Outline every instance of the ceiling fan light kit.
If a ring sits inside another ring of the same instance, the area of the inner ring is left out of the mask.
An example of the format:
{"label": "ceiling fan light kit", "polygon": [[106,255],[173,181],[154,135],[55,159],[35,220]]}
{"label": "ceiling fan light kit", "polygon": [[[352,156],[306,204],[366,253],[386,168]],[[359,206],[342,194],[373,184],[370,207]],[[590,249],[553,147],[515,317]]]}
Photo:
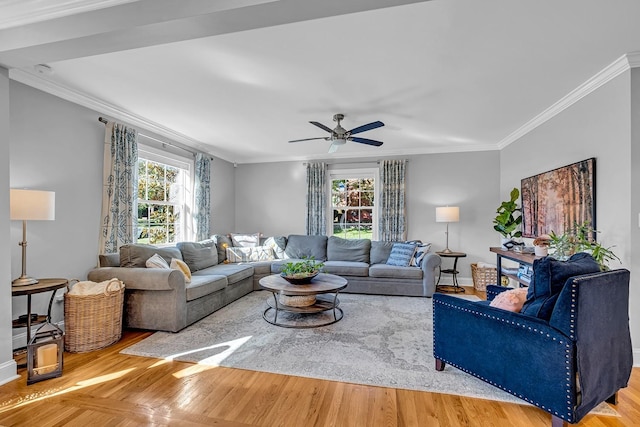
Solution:
{"label": "ceiling fan light kit", "polygon": [[378,147],[383,144],[383,142],[361,137],[353,137],[352,135],[385,126],[383,122],[379,121],[372,122],[364,125],[359,126],[348,131],[341,126],[341,122],[344,118],[344,114],[338,113],[333,116],[333,120],[338,123],[334,130],[320,123],[315,121],[308,122],[331,134],[327,137],[321,137],[300,139],[288,141],[292,143],[313,140],[323,139],[332,143],[329,149],[329,153],[336,152],[339,146],[346,144],[347,141],[351,141],[364,144]]}

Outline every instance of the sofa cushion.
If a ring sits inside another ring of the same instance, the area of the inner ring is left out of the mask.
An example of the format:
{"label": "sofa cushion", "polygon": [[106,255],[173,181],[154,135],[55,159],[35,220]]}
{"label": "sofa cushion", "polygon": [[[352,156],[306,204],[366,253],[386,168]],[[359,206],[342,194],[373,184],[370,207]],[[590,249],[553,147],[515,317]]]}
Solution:
{"label": "sofa cushion", "polygon": [[119,267],[120,265],[120,257],[119,253],[109,253],[105,254],[100,254],[99,257],[99,267]]}
{"label": "sofa cushion", "polygon": [[422,269],[413,267],[408,267],[394,266],[386,264],[374,264],[369,267],[369,277],[403,279],[423,279],[423,273]]}
{"label": "sofa cushion", "polygon": [[412,243],[405,243],[395,242],[393,246],[390,254],[386,264],[396,266],[409,266],[416,249],[416,244]]}
{"label": "sofa cushion", "polygon": [[182,254],[182,258],[187,264],[192,272],[194,272],[218,264],[218,254],[216,245],[214,240],[207,240],[200,242],[181,242],[177,244]]}
{"label": "sofa cushion", "polygon": [[311,257],[319,261],[325,261],[327,258],[327,254],[326,250],[327,246],[327,236],[290,235],[287,237],[287,243],[285,253],[289,258],[299,259]]}
{"label": "sofa cushion", "polygon": [[345,239],[334,236],[328,237],[327,248],[327,260],[332,261],[346,261],[368,263],[370,262],[371,240],[367,239]]}
{"label": "sofa cushion", "polygon": [[214,241],[217,247],[218,255],[218,263],[221,263],[226,260],[226,247],[232,247],[233,245],[231,240],[229,236],[217,234],[211,237]]}
{"label": "sofa cushion", "polygon": [[567,280],[571,277],[586,274],[599,272],[600,268],[597,262],[588,253],[579,253],[573,255],[568,261],[559,261],[551,257],[545,257],[534,261],[533,266],[534,275],[528,289],[527,299],[520,313],[537,317],[545,320],[549,320],[559,294]]}
{"label": "sofa cushion", "polygon": [[148,259],[157,253],[169,264],[172,258],[183,259],[180,250],[176,247],[162,247],[162,248],[151,245],[141,244],[126,244],[119,247],[120,263],[120,267],[140,267],[145,268],[147,259]]}
{"label": "sofa cushion", "polygon": [[200,270],[192,274],[192,281],[196,277],[212,275],[222,275],[227,277],[228,283],[230,285],[238,282],[253,276],[254,270],[252,266],[248,264],[218,264],[201,270]]}
{"label": "sofa cushion", "polygon": [[352,276],[367,277],[369,274],[369,266],[368,262],[340,261],[325,261],[324,266],[323,272],[337,275],[341,276],[345,275],[348,276]]}
{"label": "sofa cushion", "polygon": [[394,242],[386,241],[372,241],[371,243],[370,264],[385,264],[387,261],[393,247]]}
{"label": "sofa cushion", "polygon": [[225,288],[228,284],[227,277],[223,275],[208,275],[204,276],[192,276],[192,282],[186,286],[186,300],[191,301]]}

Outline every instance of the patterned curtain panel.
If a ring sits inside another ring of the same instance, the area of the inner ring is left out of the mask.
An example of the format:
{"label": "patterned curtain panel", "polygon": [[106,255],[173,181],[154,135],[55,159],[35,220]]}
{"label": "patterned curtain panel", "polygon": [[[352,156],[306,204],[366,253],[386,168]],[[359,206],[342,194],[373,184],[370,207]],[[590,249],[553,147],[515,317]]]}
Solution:
{"label": "patterned curtain panel", "polygon": [[307,189],[306,212],[306,231],[307,235],[326,235],[326,201],[327,197],[326,182],[326,165],[323,163],[307,163]]}
{"label": "patterned curtain panel", "polygon": [[386,160],[381,162],[380,167],[380,177],[381,183],[379,217],[379,239],[385,241],[402,241],[406,239],[405,187],[405,180],[406,160]]}
{"label": "patterned curtain panel", "polygon": [[195,160],[195,175],[194,194],[195,198],[193,219],[195,223],[196,239],[200,241],[210,238],[210,191],[211,169],[211,161],[210,157],[201,153],[197,153]]}
{"label": "patterned curtain panel", "polygon": [[101,230],[99,240],[99,253],[116,253],[121,245],[134,242],[137,219],[137,163],[138,159],[137,136],[136,130],[117,123],[110,122],[106,125],[104,151],[103,193],[101,223]]}

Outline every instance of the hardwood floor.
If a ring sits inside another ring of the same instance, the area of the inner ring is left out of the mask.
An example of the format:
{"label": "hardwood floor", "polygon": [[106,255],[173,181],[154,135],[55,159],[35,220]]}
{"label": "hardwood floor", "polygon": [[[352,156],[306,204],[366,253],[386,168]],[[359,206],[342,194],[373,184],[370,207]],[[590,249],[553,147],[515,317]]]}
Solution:
{"label": "hardwood floor", "polygon": [[[20,369],[21,378],[0,387],[0,426],[126,426],[149,425],[204,426],[442,426],[534,427],[550,425],[550,415],[532,406],[513,404],[442,394],[366,386],[219,367],[214,368],[181,362],[172,362],[119,354],[120,350],[149,336],[149,332],[127,330],[120,342],[103,350],[82,354],[66,354],[63,377],[26,386],[26,369]],[[619,403],[615,407],[620,417],[587,415],[578,426],[589,427],[640,426],[640,368],[634,368],[629,386],[619,392]]]}

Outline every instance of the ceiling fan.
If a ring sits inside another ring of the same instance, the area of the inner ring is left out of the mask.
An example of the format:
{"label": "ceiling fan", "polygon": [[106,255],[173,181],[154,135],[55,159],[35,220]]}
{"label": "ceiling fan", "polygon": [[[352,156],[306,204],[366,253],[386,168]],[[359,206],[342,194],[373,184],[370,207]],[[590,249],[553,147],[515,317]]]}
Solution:
{"label": "ceiling fan", "polygon": [[330,136],[326,137],[321,137],[301,139],[289,141],[291,143],[313,140],[323,139],[332,143],[329,149],[329,153],[335,152],[342,145],[346,144],[347,141],[351,141],[379,147],[384,143],[382,142],[370,139],[352,136],[352,135],[384,126],[384,122],[378,121],[372,122],[352,129],[348,131],[343,128],[340,123],[344,118],[343,114],[338,113],[333,116],[333,120],[338,123],[334,130],[316,121],[308,122],[330,133]]}

